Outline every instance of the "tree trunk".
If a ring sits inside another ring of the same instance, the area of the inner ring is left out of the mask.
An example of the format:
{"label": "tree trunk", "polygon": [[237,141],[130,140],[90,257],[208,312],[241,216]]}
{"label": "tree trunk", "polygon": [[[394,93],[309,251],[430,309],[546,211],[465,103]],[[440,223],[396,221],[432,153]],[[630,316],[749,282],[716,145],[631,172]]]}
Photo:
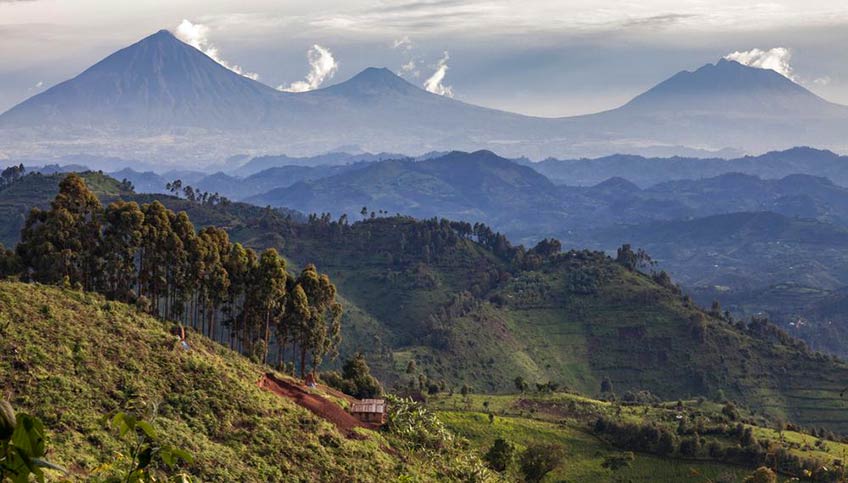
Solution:
{"label": "tree trunk", "polygon": [[265,345],[263,358],[263,362],[267,365],[267,356],[269,351],[270,333],[270,311],[266,311],[265,324]]}

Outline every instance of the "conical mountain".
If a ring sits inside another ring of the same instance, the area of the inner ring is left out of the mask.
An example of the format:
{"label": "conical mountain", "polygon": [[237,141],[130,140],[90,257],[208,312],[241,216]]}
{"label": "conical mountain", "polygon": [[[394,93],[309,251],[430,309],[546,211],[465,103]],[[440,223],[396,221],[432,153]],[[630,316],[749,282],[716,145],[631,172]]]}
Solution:
{"label": "conical mountain", "polygon": [[827,116],[839,111],[846,112],[844,107],[831,104],[797,83],[774,70],[750,67],[731,60],[722,59],[715,64],[707,64],[694,71],[682,71],[633,99],[620,109],[629,112],[666,114],[671,113],[694,114],[711,113],[741,115],[756,117],[779,115]]}
{"label": "conical mountain", "polygon": [[162,30],[124,49],[117,51],[70,80],[61,83],[21,103],[0,117],[0,125],[17,127],[26,126],[121,128],[133,127],[166,128],[185,126],[225,128],[252,126],[263,122],[280,94],[270,87],[232,72],[190,45],[183,43],[166,30]]}

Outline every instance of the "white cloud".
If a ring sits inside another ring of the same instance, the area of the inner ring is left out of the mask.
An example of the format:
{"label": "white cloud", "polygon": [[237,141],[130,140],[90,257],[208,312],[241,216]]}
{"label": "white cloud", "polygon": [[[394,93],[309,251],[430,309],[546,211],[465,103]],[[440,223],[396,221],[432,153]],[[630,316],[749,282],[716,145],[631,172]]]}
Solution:
{"label": "white cloud", "polygon": [[746,51],[738,51],[728,54],[724,58],[728,60],[732,60],[748,66],[764,69],[771,69],[794,81],[798,81],[791,65],[791,61],[792,53],[790,49],[783,47],[777,47],[766,50],[756,48]]}
{"label": "white cloud", "polygon": [[817,78],[813,80],[813,83],[820,86],[824,86],[829,85],[832,81],[831,77],[829,76],[825,76],[823,77]]}
{"label": "white cloud", "polygon": [[401,38],[393,41],[393,49],[412,50],[413,46],[412,42],[408,36],[404,36]]}
{"label": "white cloud", "polygon": [[401,70],[402,74],[408,74],[416,78],[420,76],[420,72],[417,68],[416,60],[410,59],[409,61],[401,65]]}
{"label": "white cloud", "polygon": [[436,70],[423,84],[424,88],[429,92],[448,97],[453,97],[452,87],[443,84],[448,68],[449,68],[447,62],[450,58],[447,50],[436,66]]}
{"label": "white cloud", "polygon": [[288,87],[281,85],[276,88],[279,90],[289,92],[304,92],[316,89],[322,85],[327,80],[331,79],[335,74],[338,68],[338,64],[331,53],[328,49],[317,44],[311,47],[307,53],[307,57],[311,68],[304,81],[298,81],[293,83]]}
{"label": "white cloud", "polygon": [[232,64],[222,59],[218,50],[212,43],[208,36],[209,28],[205,25],[193,23],[187,19],[183,19],[181,23],[177,26],[175,33],[176,37],[199,50],[221,65],[234,72],[245,77],[255,80],[259,78],[258,74],[244,71],[239,65]]}
{"label": "white cloud", "polygon": [[35,84],[35,88],[40,89],[44,85],[43,81],[39,81]]}
{"label": "white cloud", "polygon": [[402,38],[394,40],[392,44],[392,48],[401,51],[404,59],[403,63],[400,67],[400,75],[403,77],[410,77],[419,78],[421,73],[418,66],[424,62],[417,53],[416,46],[408,36],[403,36]]}

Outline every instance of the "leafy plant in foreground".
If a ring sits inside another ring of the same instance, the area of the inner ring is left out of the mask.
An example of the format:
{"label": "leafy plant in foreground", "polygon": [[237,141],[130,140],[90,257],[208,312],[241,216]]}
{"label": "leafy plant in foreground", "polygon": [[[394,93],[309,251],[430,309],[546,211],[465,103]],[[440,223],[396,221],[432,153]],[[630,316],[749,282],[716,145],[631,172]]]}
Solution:
{"label": "leafy plant in foreground", "polygon": [[193,460],[192,455],[183,450],[169,446],[160,443],[156,431],[150,423],[129,414],[119,412],[112,417],[110,423],[112,427],[126,443],[126,452],[118,454],[115,462],[104,464],[94,472],[108,474],[103,483],[124,483],[172,481],[188,483],[194,480],[187,474],[181,471],[172,475],[167,474],[176,470],[180,461],[191,464]]}
{"label": "leafy plant in foreground", "polygon": [[66,472],[66,470],[43,459],[46,453],[45,436],[43,423],[35,417],[20,413],[16,415],[11,405],[6,400],[0,400],[0,482],[25,483],[30,481],[30,476],[34,476],[39,483],[44,481],[44,468]]}

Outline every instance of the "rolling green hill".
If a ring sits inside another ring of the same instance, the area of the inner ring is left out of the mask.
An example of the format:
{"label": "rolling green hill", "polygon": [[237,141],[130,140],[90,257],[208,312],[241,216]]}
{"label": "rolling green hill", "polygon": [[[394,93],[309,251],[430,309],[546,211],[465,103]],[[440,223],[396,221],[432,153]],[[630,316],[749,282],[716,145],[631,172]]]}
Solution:
{"label": "rolling green hill", "polygon": [[413,481],[466,480],[461,473],[475,460],[455,450],[426,453],[413,450],[393,433],[358,430],[349,438],[335,426],[290,401],[259,388],[258,383],[266,368],[252,363],[241,356],[196,334],[189,334],[190,352],[182,351],[167,324],[137,312],[135,308],[105,300],[97,295],[32,284],[0,281],[0,375],[15,408],[41,418],[48,429],[49,459],[68,468],[74,480],[86,480],[101,463],[112,461],[122,448],[115,434],[103,428],[103,417],[117,410],[149,414],[155,409],[154,425],[165,441],[193,453],[195,462],[185,469],[202,481],[366,481],[408,479]]}
{"label": "rolling green hill", "polygon": [[664,399],[702,395],[710,398],[731,397],[753,408],[807,426],[825,426],[838,431],[848,431],[848,402],[839,395],[848,376],[848,364],[813,352],[768,324],[733,322],[705,313],[675,291],[596,252],[567,252],[537,263],[528,255],[517,256],[505,247],[492,247],[456,234],[446,222],[422,222],[404,218],[378,218],[346,226],[314,219],[308,224],[283,223],[266,231],[247,227],[231,230],[232,237],[256,246],[275,245],[297,263],[313,262],[332,276],[347,304],[346,329],[357,336],[348,338],[343,348],[347,354],[361,349],[370,353],[380,377],[402,385],[409,359],[415,359],[418,370],[434,381],[445,380],[450,387],[467,384],[477,391],[500,392],[511,390],[516,375],[533,382],[553,381],[591,395],[598,393],[602,379],[608,377],[619,390],[648,390]]}

